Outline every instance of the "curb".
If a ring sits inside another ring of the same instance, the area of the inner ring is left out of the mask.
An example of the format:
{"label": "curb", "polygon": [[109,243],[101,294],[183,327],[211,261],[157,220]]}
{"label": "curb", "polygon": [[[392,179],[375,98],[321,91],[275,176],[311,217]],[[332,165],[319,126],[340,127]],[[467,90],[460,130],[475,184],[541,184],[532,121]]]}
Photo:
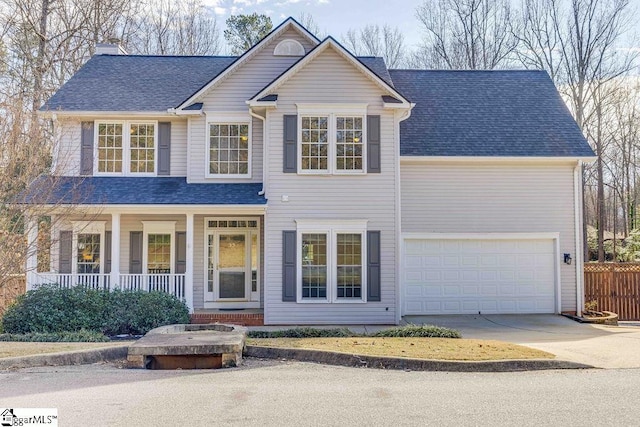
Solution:
{"label": "curb", "polygon": [[46,354],[0,359],[0,370],[26,368],[45,366],[52,366],[75,365],[89,364],[120,359],[126,359],[128,351],[128,346],[118,346],[116,347],[110,347],[92,350],[82,350],[69,352]]}
{"label": "curb", "polygon": [[594,366],[567,361],[542,359],[520,360],[478,361],[453,361],[431,360],[377,356],[356,355],[325,351],[254,346],[246,346],[244,352],[245,356],[270,359],[290,359],[300,361],[342,366],[387,369],[418,371],[476,372],[508,372],[565,369],[587,369],[594,368]]}

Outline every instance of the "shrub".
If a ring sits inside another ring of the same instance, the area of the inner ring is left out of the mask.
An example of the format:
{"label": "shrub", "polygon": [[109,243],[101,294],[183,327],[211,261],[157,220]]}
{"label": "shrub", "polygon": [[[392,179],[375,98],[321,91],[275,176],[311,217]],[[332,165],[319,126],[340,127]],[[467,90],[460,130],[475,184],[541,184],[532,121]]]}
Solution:
{"label": "shrub", "polygon": [[104,333],[109,335],[124,334],[143,334],[156,327],[174,323],[189,323],[188,309],[184,303],[173,296],[162,292],[122,291],[107,291],[88,289],[80,286],[72,288],[60,288],[54,285],[47,285],[27,292],[8,308],[2,319],[3,332],[20,334],[37,332],[42,333],[71,332],[85,330]]}
{"label": "shrub", "polygon": [[27,342],[105,342],[109,341],[109,338],[103,334],[98,332],[83,330],[75,332],[51,332],[45,333],[37,332],[33,332],[25,334],[7,334],[9,333],[0,334],[0,341]]}
{"label": "shrub", "polygon": [[379,331],[369,335],[375,337],[426,337],[449,338],[461,338],[460,332],[456,330],[444,327],[429,325],[405,325],[407,326],[398,327]]}
{"label": "shrub", "polygon": [[251,338],[308,338],[331,337],[352,337],[358,335],[345,328],[324,329],[318,328],[296,328],[292,329],[271,331],[249,331],[247,336]]}

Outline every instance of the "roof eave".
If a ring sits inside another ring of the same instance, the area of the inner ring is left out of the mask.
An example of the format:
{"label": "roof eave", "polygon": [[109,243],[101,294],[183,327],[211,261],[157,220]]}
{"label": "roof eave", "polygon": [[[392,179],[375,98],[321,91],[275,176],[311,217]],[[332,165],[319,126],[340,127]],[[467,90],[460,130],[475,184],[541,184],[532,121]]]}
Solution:
{"label": "roof eave", "polygon": [[139,116],[150,117],[163,117],[172,116],[173,114],[168,112],[168,110],[162,111],[98,111],[80,110],[76,111],[72,110],[48,110],[46,111],[39,111],[38,114],[42,117],[48,118],[65,117],[90,117],[94,116],[105,117]]}
{"label": "roof eave", "polygon": [[265,45],[292,26],[296,28],[314,44],[318,44],[320,40],[311,33],[293,18],[289,17],[259,42],[246,51],[226,68],[205,85],[192,95],[186,100],[176,107],[177,110],[185,107],[196,101],[199,97],[210,89],[232,72],[256,53]]}
{"label": "roof eave", "polygon": [[542,163],[559,163],[576,162],[581,161],[589,164],[598,158],[594,156],[452,156],[428,156],[400,155],[401,163],[418,163],[441,162],[463,162],[467,163],[478,162],[519,162]]}

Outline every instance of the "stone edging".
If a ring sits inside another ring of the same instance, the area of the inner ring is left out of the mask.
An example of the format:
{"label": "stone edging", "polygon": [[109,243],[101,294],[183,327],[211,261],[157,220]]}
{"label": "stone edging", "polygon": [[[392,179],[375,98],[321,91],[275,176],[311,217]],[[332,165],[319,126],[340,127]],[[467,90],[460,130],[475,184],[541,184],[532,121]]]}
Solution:
{"label": "stone edging", "polygon": [[118,346],[95,349],[45,354],[0,359],[0,370],[25,368],[45,366],[80,365],[120,359],[126,359],[128,351],[128,346]]}
{"label": "stone edging", "polygon": [[355,355],[325,351],[254,346],[245,346],[244,355],[251,357],[273,359],[289,359],[301,361],[343,366],[388,369],[420,371],[478,372],[505,372],[562,369],[583,369],[594,368],[593,366],[560,360],[546,359],[516,360],[482,361],[451,361],[399,358],[376,356]]}

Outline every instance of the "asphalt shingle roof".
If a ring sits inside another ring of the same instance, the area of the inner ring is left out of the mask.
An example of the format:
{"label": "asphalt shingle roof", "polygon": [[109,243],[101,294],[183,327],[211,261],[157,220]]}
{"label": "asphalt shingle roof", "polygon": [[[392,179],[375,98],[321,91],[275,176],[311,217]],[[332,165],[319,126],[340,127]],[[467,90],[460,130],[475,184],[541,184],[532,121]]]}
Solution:
{"label": "asphalt shingle roof", "polygon": [[[40,110],[87,111],[145,111],[164,112],[170,108],[175,108],[199,90],[235,61],[238,57],[190,56],[149,56],[127,55],[95,55],[42,106]],[[392,81],[382,58],[364,57],[359,58],[364,64],[388,83]]]}
{"label": "asphalt shingle roof", "polygon": [[173,56],[100,55],[94,55],[78,72],[47,101],[40,110],[90,111],[164,111],[176,107],[197,91],[231,64],[237,57]]}
{"label": "asphalt shingle roof", "polygon": [[438,71],[416,70],[389,70],[396,88],[416,104],[410,118],[401,123],[401,156],[473,156],[556,157],[593,156],[594,154],[568,110],[547,73],[543,71]]}
{"label": "asphalt shingle roof", "polygon": [[42,176],[35,181],[21,198],[23,204],[83,204],[134,205],[265,205],[267,200],[257,194],[262,188],[262,183],[225,183],[221,184],[201,183],[187,184],[185,177],[58,177]]}

